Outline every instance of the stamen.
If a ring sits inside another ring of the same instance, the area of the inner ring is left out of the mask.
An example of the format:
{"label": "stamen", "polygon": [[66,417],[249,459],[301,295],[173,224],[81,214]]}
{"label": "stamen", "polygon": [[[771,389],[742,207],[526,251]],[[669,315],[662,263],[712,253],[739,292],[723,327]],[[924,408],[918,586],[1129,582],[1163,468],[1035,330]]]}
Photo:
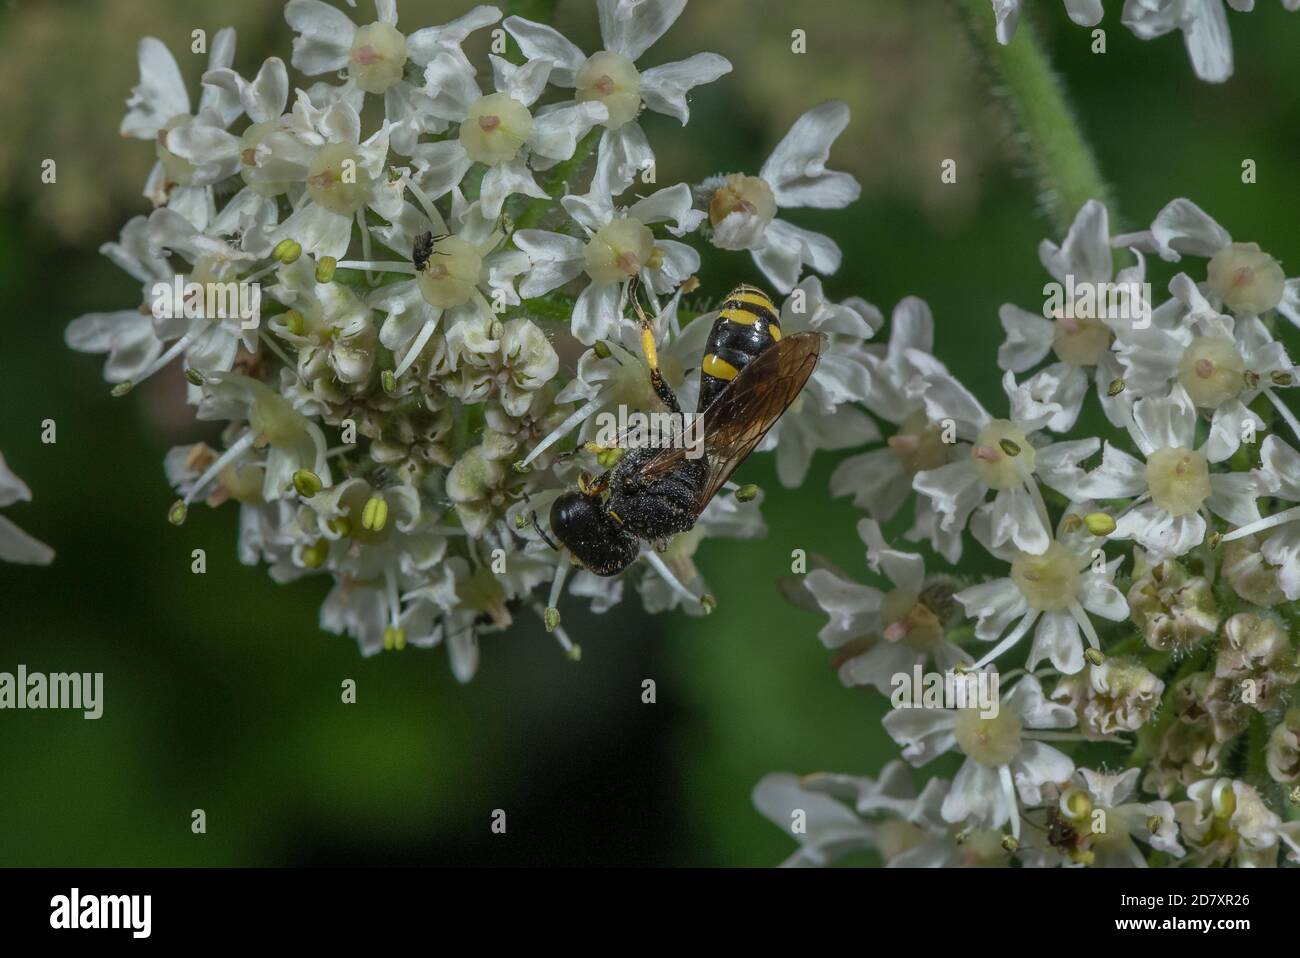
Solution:
{"label": "stamen", "polygon": [[174,358],[184,352],[192,345],[209,334],[216,327],[213,325],[205,325],[186,334],[159,356],[135,379],[122,382],[113,387],[112,396],[119,397],[125,395],[141,383],[169,364]]}
{"label": "stamen", "polygon": [[228,465],[240,457],[252,447],[256,438],[251,428],[238,440],[227,449],[221,456],[216,459],[192,486],[182,501],[186,507],[197,498],[200,491],[205,487]]}
{"label": "stamen", "polygon": [[651,549],[642,553],[656,571],[661,575],[672,590],[692,603],[705,606],[704,598],[696,595],[679,581],[661,557]]}
{"label": "stamen", "polygon": [[1300,438],[1300,422],[1281,400],[1272,389],[1266,387],[1263,392],[1274,406],[1279,414],[1288,425],[1296,438]]}
{"label": "stamen", "polygon": [[397,367],[393,372],[395,378],[400,377],[417,359],[436,329],[436,320],[430,319],[425,322],[408,350],[401,360]]}
{"label": "stamen", "polygon": [[1007,764],[998,766],[999,779],[1004,798],[1010,805],[1010,820],[1013,840],[1018,849],[1020,830],[1020,819],[1018,803],[1010,768]]}
{"label": "stamen", "polygon": [[1223,535],[1220,541],[1224,543],[1262,532],[1300,519],[1300,505],[1298,505],[1267,517]]}
{"label": "stamen", "polygon": [[977,662],[968,667],[968,671],[977,671],[983,668],[1003,653],[1015,645],[1022,638],[1037,619],[1040,614],[1039,610],[1030,609],[1022,618],[1013,630],[990,651]]}
{"label": "stamen", "polygon": [[526,467],[546,450],[562,438],[577,425],[585,421],[604,401],[603,397],[604,389],[572,414],[554,430],[540,441],[533,449],[518,465]]}
{"label": "stamen", "polygon": [[415,275],[416,271],[412,263],[405,261],[373,261],[368,260],[342,260],[336,262],[336,269],[359,269],[369,271],[392,272]]}

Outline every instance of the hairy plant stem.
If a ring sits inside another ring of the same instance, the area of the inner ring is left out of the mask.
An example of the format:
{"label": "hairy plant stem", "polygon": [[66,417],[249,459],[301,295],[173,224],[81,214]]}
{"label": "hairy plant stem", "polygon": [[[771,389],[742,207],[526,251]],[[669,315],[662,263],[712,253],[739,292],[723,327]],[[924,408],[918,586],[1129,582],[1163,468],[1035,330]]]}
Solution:
{"label": "hairy plant stem", "polygon": [[1060,235],[1064,235],[1081,207],[1091,198],[1104,203],[1114,216],[1113,196],[1098,167],[1095,156],[1083,136],[1060,83],[1030,23],[1023,19],[1012,42],[1004,46],[997,42],[992,8],[988,0],[952,0],[962,18],[971,46],[987,71],[993,90],[1003,105],[1034,172],[1038,184],[1040,204]]}

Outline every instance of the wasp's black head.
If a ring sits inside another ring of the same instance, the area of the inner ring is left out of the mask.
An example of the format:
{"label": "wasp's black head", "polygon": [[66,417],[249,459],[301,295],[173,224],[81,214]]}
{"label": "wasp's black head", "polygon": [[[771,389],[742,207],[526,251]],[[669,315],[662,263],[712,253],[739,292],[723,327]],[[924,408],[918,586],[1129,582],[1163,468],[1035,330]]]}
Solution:
{"label": "wasp's black head", "polygon": [[550,525],[552,533],[589,571],[601,576],[611,576],[620,572],[636,559],[639,549],[639,541],[605,510],[599,498],[572,491],[560,495],[553,503],[550,512]]}

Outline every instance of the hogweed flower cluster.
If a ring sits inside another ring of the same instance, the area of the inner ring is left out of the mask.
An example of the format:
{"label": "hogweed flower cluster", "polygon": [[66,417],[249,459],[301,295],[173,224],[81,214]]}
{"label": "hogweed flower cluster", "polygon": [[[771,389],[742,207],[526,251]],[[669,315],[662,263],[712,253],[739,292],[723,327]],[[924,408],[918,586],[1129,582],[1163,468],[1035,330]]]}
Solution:
{"label": "hogweed flower cluster", "polygon": [[[819,567],[790,584],[789,595],[828,618],[820,635],[845,686],[870,686],[891,699],[883,728],[915,767],[953,751],[965,758],[952,781],[933,777],[918,794],[903,762],[892,762],[878,777],[767,775],[753,791],[756,808],[800,843],[787,864],[823,865],[856,851],[874,850],[887,865],[1273,865],[1300,860],[1300,767],[1294,694],[1300,673],[1293,633],[1300,607],[1300,453],[1300,427],[1285,397],[1296,371],[1276,335],[1280,323],[1300,324],[1300,283],[1255,244],[1237,242],[1199,206],[1180,198],[1161,209],[1147,231],[1112,237],[1107,210],[1095,200],[1082,207],[1062,245],[1045,240],[1038,253],[1049,276],[1041,312],[1002,307],[1004,398],[990,412],[933,357],[933,320],[922,302],[910,299],[895,309],[886,346],[875,346],[866,408],[892,432],[881,447],[843,460],[830,485],[870,515],[859,523],[869,568],[889,581],[882,587],[854,582],[846,573]],[[1005,570],[986,579],[936,566],[902,543],[922,543],[954,566],[969,547],[964,531]],[[1181,265],[1166,297],[1156,297],[1144,275],[1151,255]],[[882,531],[911,500],[915,519],[892,545]],[[1085,768],[1071,756],[1085,742],[1107,751]],[[1105,423],[1103,436],[1080,423]]]}
{"label": "hogweed flower cluster", "polygon": [[[830,303],[804,267],[833,273],[841,256],[832,240],[779,219],[784,207],[846,207],[860,191],[853,176],[826,169],[831,146],[850,118],[844,103],[821,103],[799,118],[758,171],[700,171],[697,181],[666,184],[639,118],[648,109],[687,124],[691,92],[730,73],[731,63],[711,52],[664,64],[653,47],[684,10],[685,0],[598,0],[602,50],[584,52],[551,27],[479,5],[451,23],[409,29],[392,0],[375,0],[373,18],[317,0],[288,0],[283,15],[295,35],[289,62],[274,56],[247,73],[236,68],[233,30],[213,36],[200,92],[187,91],[175,58],[158,39],[144,39],[122,134],[151,142],[157,159],[143,191],[155,209],[130,221],[103,252],[143,286],[138,306],[79,317],[66,330],[70,347],[107,356],[103,374],[120,396],[167,367],[183,369],[197,419],[221,424],[220,443],[184,445],[166,455],[166,473],[178,496],[166,516],[179,526],[197,504],[238,506],[240,561],[266,564],[276,582],[327,575],[333,586],[321,610],[321,627],[355,637],[363,652],[447,644],[456,676],[467,681],[477,669],[479,636],[507,628],[520,613],[537,614],[574,658],[579,651],[560,622],[564,595],[604,612],[635,587],[648,611],[708,612],[715,604],[692,558],[704,538],[761,534],[760,496],[734,488],[714,499],[691,532],[644,555],[623,578],[600,579],[550,547],[533,517],[580,479],[581,454],[600,411],[656,408],[630,300],[648,299],[661,370],[692,409],[709,318],[688,314],[681,297],[701,285],[699,242],[747,252],[787,298],[781,316],[785,330],[820,329],[837,343],[798,405],[768,438],[784,482],[800,483],[815,450],[858,444],[876,434],[856,403],[868,392],[865,348],[880,319],[864,302]],[[476,33],[491,46],[486,63],[472,63],[464,47]]]}

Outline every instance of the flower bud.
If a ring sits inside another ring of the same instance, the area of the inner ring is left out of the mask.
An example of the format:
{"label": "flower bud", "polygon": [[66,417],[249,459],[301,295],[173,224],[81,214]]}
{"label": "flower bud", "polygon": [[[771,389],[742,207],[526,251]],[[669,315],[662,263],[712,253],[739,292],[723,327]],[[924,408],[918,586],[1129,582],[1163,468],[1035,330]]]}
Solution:
{"label": "flower bud", "polygon": [[1204,577],[1190,576],[1180,564],[1172,560],[1165,560],[1152,567],[1133,581],[1128,594],[1131,619],[1142,632],[1145,640],[1151,648],[1161,651],[1184,651],[1217,629],[1220,621],[1216,608],[1211,585]]}

